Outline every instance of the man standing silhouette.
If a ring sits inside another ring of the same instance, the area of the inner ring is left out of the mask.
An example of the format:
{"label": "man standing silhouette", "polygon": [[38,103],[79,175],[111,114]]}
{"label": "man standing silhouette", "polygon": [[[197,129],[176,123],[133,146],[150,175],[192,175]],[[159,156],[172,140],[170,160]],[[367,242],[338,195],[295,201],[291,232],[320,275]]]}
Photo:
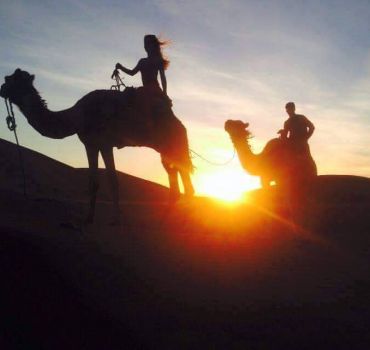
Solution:
{"label": "man standing silhouette", "polygon": [[293,152],[300,154],[304,153],[309,152],[308,144],[308,140],[312,135],[315,128],[312,122],[306,117],[295,113],[295,104],[292,102],[288,102],[285,107],[287,113],[289,117],[284,123],[284,128],[278,132],[283,140],[287,140],[291,147]]}

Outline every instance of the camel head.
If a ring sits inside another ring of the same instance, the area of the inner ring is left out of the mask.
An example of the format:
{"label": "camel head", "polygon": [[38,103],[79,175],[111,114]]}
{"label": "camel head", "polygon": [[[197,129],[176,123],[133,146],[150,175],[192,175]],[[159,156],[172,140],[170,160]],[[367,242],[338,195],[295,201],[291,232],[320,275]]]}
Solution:
{"label": "camel head", "polygon": [[0,92],[0,96],[4,98],[9,98],[13,102],[17,103],[17,101],[25,95],[29,93],[29,92],[33,87],[34,75],[32,75],[27,72],[17,68],[13,74],[5,77],[5,83],[1,85]]}
{"label": "camel head", "polygon": [[246,129],[249,125],[249,123],[245,123],[239,120],[227,120],[225,123],[224,127],[226,132],[230,135],[230,137],[233,141],[236,140],[244,140],[248,139],[251,135],[250,131]]}

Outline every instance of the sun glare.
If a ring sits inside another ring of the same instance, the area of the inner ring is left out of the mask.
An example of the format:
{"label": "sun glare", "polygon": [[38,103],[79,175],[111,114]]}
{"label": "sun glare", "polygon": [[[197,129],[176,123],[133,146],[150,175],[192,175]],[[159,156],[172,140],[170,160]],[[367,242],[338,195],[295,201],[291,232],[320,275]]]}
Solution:
{"label": "sun glare", "polygon": [[217,170],[219,171],[208,172],[201,174],[194,179],[195,186],[199,195],[204,195],[230,202],[238,201],[242,200],[245,192],[261,187],[258,178],[249,176],[241,170],[229,169]]}

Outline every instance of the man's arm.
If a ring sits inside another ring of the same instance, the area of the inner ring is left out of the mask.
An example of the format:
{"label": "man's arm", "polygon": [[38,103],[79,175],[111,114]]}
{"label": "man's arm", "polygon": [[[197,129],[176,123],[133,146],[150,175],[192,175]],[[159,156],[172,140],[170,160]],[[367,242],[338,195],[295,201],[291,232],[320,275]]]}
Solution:
{"label": "man's arm", "polygon": [[315,128],[312,122],[306,117],[305,118],[306,125],[308,129],[307,134],[307,139],[309,139],[312,135],[315,129]]}

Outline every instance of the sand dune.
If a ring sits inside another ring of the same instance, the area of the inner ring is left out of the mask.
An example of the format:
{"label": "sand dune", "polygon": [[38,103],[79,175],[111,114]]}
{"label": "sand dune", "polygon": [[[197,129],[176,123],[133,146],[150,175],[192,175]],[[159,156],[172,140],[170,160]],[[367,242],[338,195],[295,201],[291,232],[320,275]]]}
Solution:
{"label": "sand dune", "polygon": [[[59,199],[87,199],[88,177],[88,173],[87,169],[82,169],[74,168],[29,149],[22,147],[22,152],[25,172],[27,193],[31,196],[52,198]],[[9,142],[0,139],[0,190],[7,190],[18,193],[23,193],[23,181],[18,151],[15,145]],[[138,200],[147,199],[166,200],[168,196],[166,187],[132,176],[119,172],[118,173],[120,185],[121,197],[128,200]],[[100,200],[109,200],[110,196],[109,189],[106,182],[103,169],[100,169],[99,174],[101,186],[98,195]]]}
{"label": "sand dune", "polygon": [[2,348],[80,349],[210,349],[337,348],[366,348],[369,340],[370,302],[369,232],[370,179],[351,176],[320,176],[302,215],[293,218],[282,203],[282,193],[257,191],[249,195],[249,201],[235,206],[228,206],[208,198],[195,198],[192,202],[182,201],[175,206],[167,206],[167,188],[124,174],[119,174],[122,194],[126,199],[122,204],[123,227],[111,227],[108,220],[111,208],[107,188],[103,186],[97,210],[97,222],[88,228],[80,225],[86,203],[86,170],[72,168],[30,150],[24,150],[29,198],[23,198],[18,161],[14,144],[0,141],[0,192],[1,232],[0,262],[3,285],[1,293]]}

